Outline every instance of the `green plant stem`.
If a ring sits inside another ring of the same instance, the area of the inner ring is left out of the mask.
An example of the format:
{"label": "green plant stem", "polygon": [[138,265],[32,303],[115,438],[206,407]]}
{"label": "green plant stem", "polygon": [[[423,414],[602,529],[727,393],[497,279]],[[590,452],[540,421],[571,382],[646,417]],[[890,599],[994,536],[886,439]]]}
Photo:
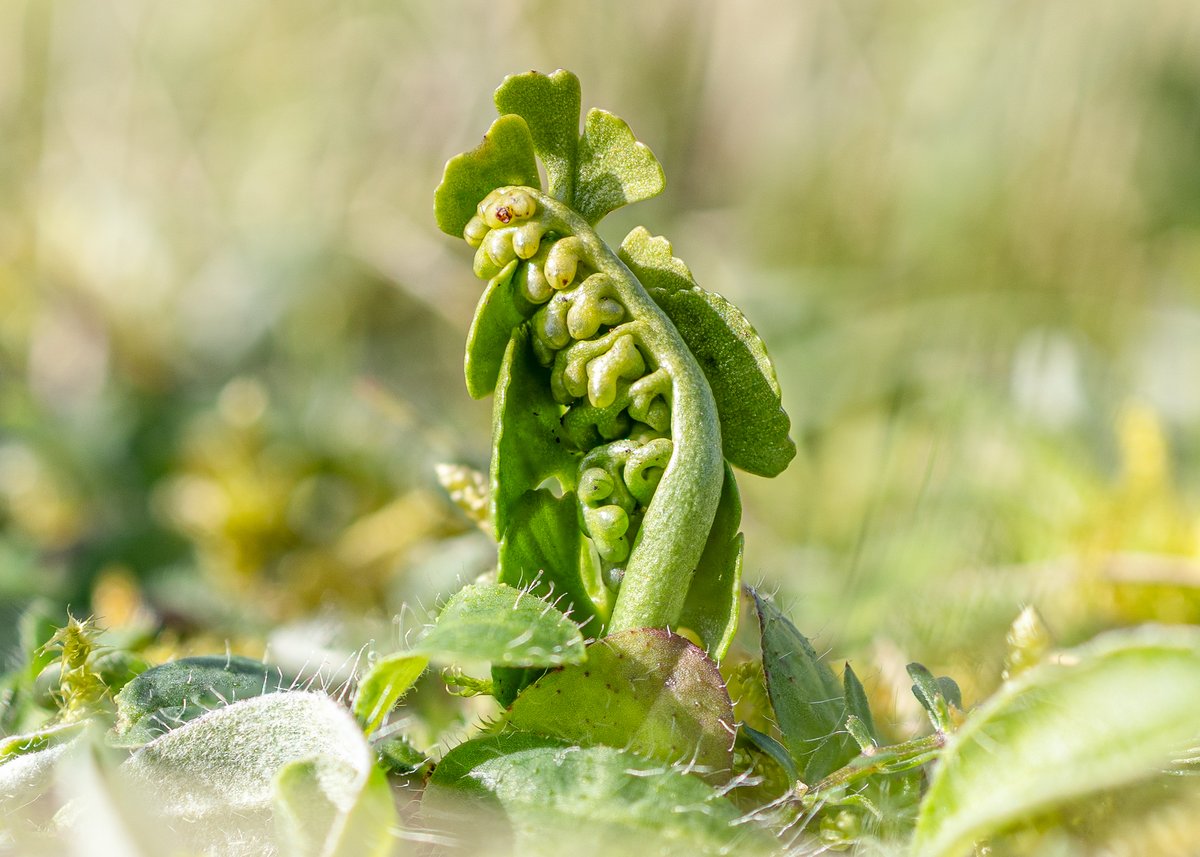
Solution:
{"label": "green plant stem", "polygon": [[860,780],[882,773],[894,773],[913,768],[932,760],[945,745],[946,735],[940,731],[932,734],[890,746],[876,749],[869,753],[865,751],[845,766],[831,773],[811,788],[805,796],[805,800],[815,802]]}
{"label": "green plant stem", "polygon": [[612,278],[622,303],[642,327],[641,338],[646,357],[657,368],[665,368],[671,379],[673,454],[647,510],[627,564],[607,632],[611,633],[642,627],[667,627],[678,622],[694,570],[699,560],[719,502],[724,471],[719,420],[713,395],[702,370],[675,328],[631,272],[604,243],[585,220],[562,203],[535,189],[524,189],[535,198],[551,231],[580,238],[592,267]]}

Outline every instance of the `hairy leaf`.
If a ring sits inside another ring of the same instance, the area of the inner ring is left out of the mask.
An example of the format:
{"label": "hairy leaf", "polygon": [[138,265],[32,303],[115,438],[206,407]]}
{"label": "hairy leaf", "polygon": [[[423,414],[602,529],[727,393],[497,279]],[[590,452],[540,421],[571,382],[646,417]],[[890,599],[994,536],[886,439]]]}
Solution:
{"label": "hairy leaf", "polygon": [[374,663],[359,682],[352,710],[368,736],[380,727],[388,714],[413,685],[428,665],[428,656],[400,653],[385,657]]}
{"label": "hairy leaf", "polygon": [[660,163],[648,147],[637,141],[628,125],[620,118],[606,111],[594,108],[588,112],[578,150],[578,172],[573,208],[590,223],[595,224],[607,214],[627,204],[651,198],[661,193],[665,186],[665,178]]}
{"label": "hairy leaf", "polygon": [[173,832],[173,847],[192,852],[254,855],[272,852],[275,835],[276,777],[289,763],[314,761],[320,773],[320,790],[325,804],[331,804],[338,819],[352,811],[373,767],[373,757],[357,724],[345,709],[323,694],[292,692],[257,697],[220,708],[170,731],[136,751],[121,767],[124,780]]}
{"label": "hairy leaf", "polygon": [[531,133],[534,148],[546,169],[550,195],[570,204],[574,192],[581,100],[579,79],[572,73],[561,69],[547,75],[532,71],[507,77],[496,91],[493,99],[500,114],[517,114],[525,120]]}
{"label": "hairy leaf", "polygon": [[[773,853],[774,840],[752,824],[739,823],[739,811],[709,785],[674,768],[608,747],[581,748],[564,745],[555,739],[526,733],[510,733],[468,741],[449,752],[435,771],[422,807],[425,820],[470,843],[471,829],[479,831],[478,845],[489,854],[506,853],[497,843],[504,833],[496,827],[497,820],[509,829],[514,855],[603,855],[631,853],[692,857],[721,854],[757,855]],[[481,815],[481,810],[490,805],[499,813],[499,819]]]}
{"label": "hairy leaf", "polygon": [[712,527],[709,532],[704,551],[691,582],[679,624],[689,628],[699,636],[709,656],[719,661],[727,652],[736,631],[740,609],[740,590],[744,537],[740,534],[741,504],[735,477],[726,464],[721,497]]}
{"label": "hairy leaf", "polygon": [[582,636],[574,623],[551,605],[531,594],[501,583],[468,586],[456,593],[446,604],[433,627],[408,653],[423,655],[436,662],[482,661],[505,666],[548,667],[580,662],[586,657]]}
{"label": "hairy leaf", "polygon": [[78,736],[89,725],[87,720],[50,724],[31,732],[6,736],[0,739],[0,764],[8,761],[13,758],[40,752],[52,747],[68,742]]}
{"label": "hairy leaf", "polygon": [[586,662],[546,674],[516,698],[508,722],[516,728],[563,739],[586,746],[602,745],[626,749],[640,756],[668,763],[689,764],[721,781],[728,778],[732,759],[733,707],[716,665],[686,639],[658,629],[638,629],[609,636],[590,645]]}
{"label": "hairy leaf", "polygon": [[982,705],[950,739],[937,764],[919,816],[911,853],[931,857],[970,853],[973,842],[1019,819],[1043,813],[1059,803],[1141,780],[1168,767],[1174,753],[1195,742],[1200,732],[1195,714],[1200,705],[1200,629],[1148,626],[1108,633],[1027,670]]}
{"label": "hairy leaf", "polygon": [[720,419],[723,455],[732,465],[753,474],[771,477],[783,472],[797,451],[789,435],[790,420],[781,405],[781,393],[772,362],[760,337],[736,306],[718,294],[698,288],[685,263],[673,256],[670,243],[638,226],[625,239],[618,254],[674,324],[706,375],[716,401]]}
{"label": "hairy leaf", "polygon": [[110,743],[122,747],[137,747],[214,709],[245,699],[287,689],[291,684],[278,667],[245,657],[220,655],[182,658],[145,671],[129,682],[116,696],[117,720],[110,736]]}
{"label": "hairy leaf", "polygon": [[11,754],[0,762],[0,842],[4,836],[17,837],[23,829],[34,830],[46,824],[61,802],[53,793],[56,768],[80,739],[72,741],[38,744],[30,752]]}
{"label": "hairy leaf", "polygon": [[460,238],[467,223],[476,213],[476,208],[488,193],[499,187],[515,186],[541,187],[530,130],[522,118],[515,115],[507,115],[495,120],[478,148],[451,158],[446,164],[442,181],[435,191],[435,214],[438,226],[444,233]]}
{"label": "hairy leaf", "polygon": [[847,710],[841,686],[831,670],[816,654],[811,644],[773,604],[754,593],[754,598],[761,626],[763,666],[770,698],[783,739],[806,783],[812,785],[858,755],[858,748],[844,728]]}

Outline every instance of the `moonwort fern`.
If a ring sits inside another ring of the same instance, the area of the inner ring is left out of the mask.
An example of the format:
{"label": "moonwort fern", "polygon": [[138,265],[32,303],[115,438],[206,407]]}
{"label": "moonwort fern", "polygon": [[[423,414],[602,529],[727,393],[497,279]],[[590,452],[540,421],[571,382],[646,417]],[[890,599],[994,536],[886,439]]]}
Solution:
{"label": "moonwort fern", "polygon": [[[561,70],[547,76],[534,72],[508,77],[494,94],[499,113],[480,146],[449,161],[435,197],[438,226],[475,248],[474,273],[487,282],[468,336],[465,369],[468,391],[477,398],[495,394],[490,492],[490,518],[500,544],[499,577],[504,583],[565,597],[586,632],[597,635],[641,627],[690,628],[713,657],[722,657],[735,630],[741,558],[740,502],[729,464],[765,477],[781,473],[795,453],[773,368],[759,338],[737,308],[720,296],[699,288],[668,242],[638,227],[613,251],[594,228],[609,211],[660,193],[665,181],[658,161],[620,118],[599,109],[589,111],[579,132],[580,90],[576,76]],[[541,188],[537,159],[541,159],[549,185]]]}

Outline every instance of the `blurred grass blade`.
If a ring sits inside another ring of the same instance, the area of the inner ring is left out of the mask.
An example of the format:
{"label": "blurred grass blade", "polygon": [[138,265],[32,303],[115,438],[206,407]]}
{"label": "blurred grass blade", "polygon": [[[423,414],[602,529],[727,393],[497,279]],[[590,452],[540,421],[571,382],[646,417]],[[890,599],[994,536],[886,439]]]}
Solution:
{"label": "blurred grass blade", "polygon": [[920,811],[911,853],[927,857],[969,853],[972,843],[1019,819],[1045,813],[1058,803],[1133,782],[1165,770],[1174,755],[1200,735],[1200,628],[1147,627],[1111,632],[1025,672],[976,710],[950,740],[938,763]]}

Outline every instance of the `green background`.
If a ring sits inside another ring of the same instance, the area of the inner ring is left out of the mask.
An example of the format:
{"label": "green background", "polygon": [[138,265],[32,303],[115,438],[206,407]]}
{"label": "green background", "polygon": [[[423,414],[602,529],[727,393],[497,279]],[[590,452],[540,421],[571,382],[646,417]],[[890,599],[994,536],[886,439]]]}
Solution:
{"label": "green background", "polygon": [[740,304],[772,351],[800,455],[776,481],[743,476],[747,579],[779,594],[800,628],[837,656],[853,656],[869,690],[891,703],[908,684],[902,664],[916,658],[961,680],[969,704],[997,682],[1005,629],[1023,604],[1034,603],[1063,643],[1136,620],[1197,621],[1200,603],[1200,6],[1188,0],[1150,2],[611,2],[5,2],[0,11],[0,647],[16,652],[12,618],[36,596],[110,623],[154,627],[162,655],[198,650],[286,651],[299,637],[326,645],[333,665],[368,640],[399,641],[392,618],[406,602],[419,613],[494,563],[494,547],[448,500],[433,474],[435,461],[486,467],[490,402],[471,402],[461,380],[462,343],[482,284],[471,276],[469,250],[435,229],[431,198],[445,159],[474,145],[492,119],[491,92],[507,72],[571,68],[582,79],[584,103],[620,114],[665,165],[666,194],[608,217],[600,231],[614,244],[636,223],[668,237],[702,284]]}

